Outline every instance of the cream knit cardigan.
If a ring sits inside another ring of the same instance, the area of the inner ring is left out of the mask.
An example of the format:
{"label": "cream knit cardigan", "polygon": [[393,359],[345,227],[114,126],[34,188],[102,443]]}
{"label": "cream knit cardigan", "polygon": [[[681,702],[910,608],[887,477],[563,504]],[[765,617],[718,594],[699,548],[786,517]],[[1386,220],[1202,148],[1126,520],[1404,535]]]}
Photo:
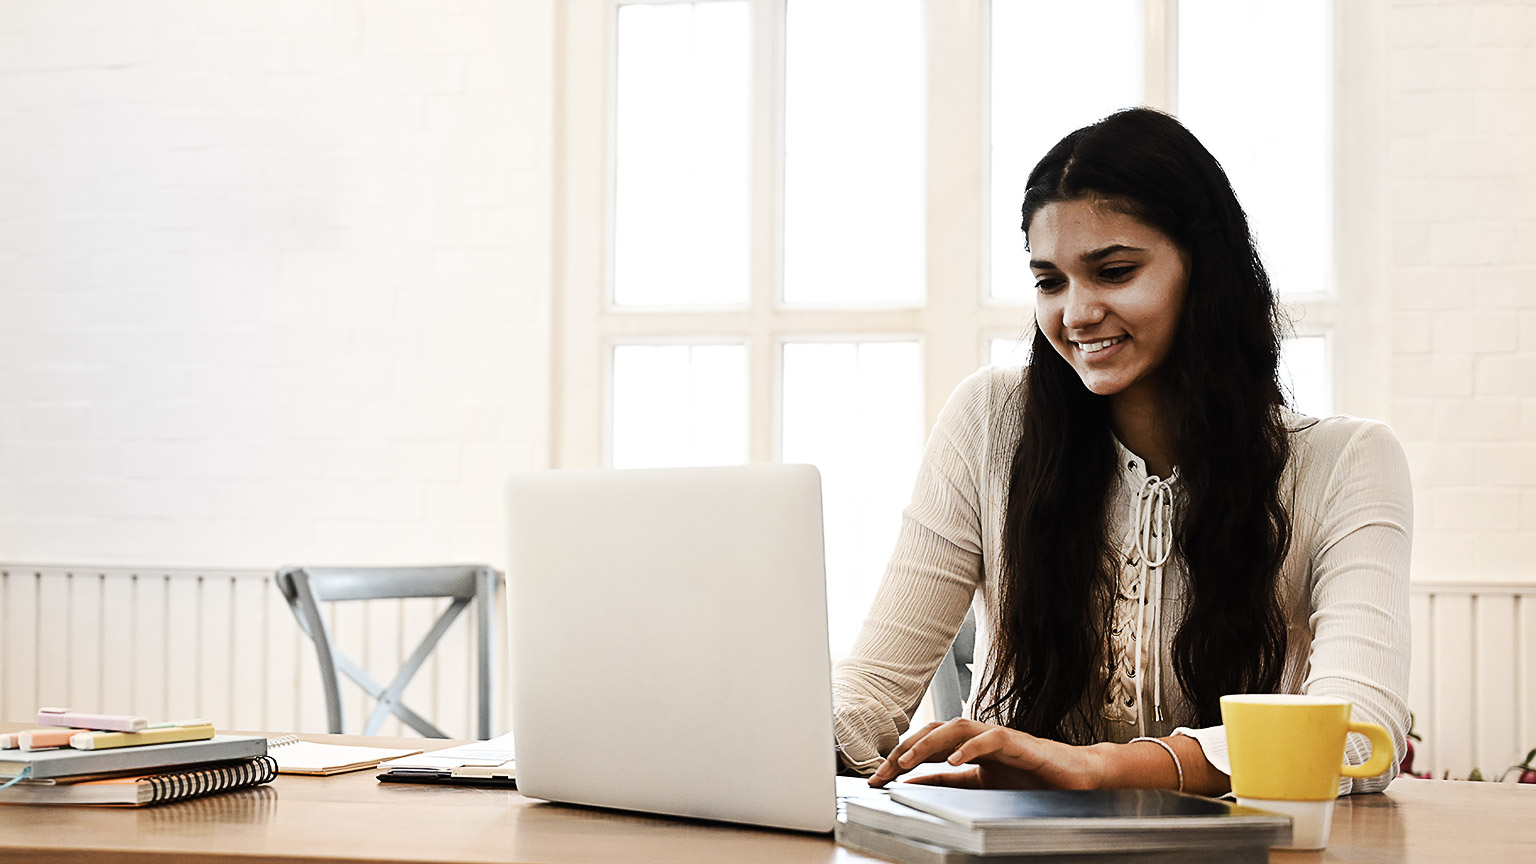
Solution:
{"label": "cream knit cardigan", "polygon": [[[1406,704],[1410,648],[1408,581],[1412,510],[1410,479],[1402,448],[1385,424],[1343,416],[1315,420],[1288,413],[1292,450],[1283,484],[1290,494],[1293,540],[1281,574],[1281,597],[1290,632],[1280,691],[1341,697],[1353,703],[1353,718],[1383,725],[1394,740],[1393,770],[1377,778],[1341,782],[1341,792],[1379,791],[1395,776],[1409,722]],[[835,731],[844,763],[869,772],[899,740],[972,602],[977,612],[977,669],[972,682],[980,682],[997,601],[1002,522],[1023,369],[1017,367],[989,367],[970,375],[952,395],[930,437],[892,559],[851,655],[837,664],[834,675]],[[1171,640],[1182,620],[1187,576],[1177,555],[1158,567],[1138,550],[1137,537],[1165,538],[1172,517],[1148,505],[1161,483],[1147,476],[1143,460],[1117,443],[1121,466],[1111,492],[1110,525],[1124,564],[1116,613],[1117,634],[1110,637],[1110,704],[1101,707],[1108,740],[1123,742],[1139,735],[1189,734],[1199,741],[1210,764],[1229,774],[1223,728],[1186,729],[1193,717],[1171,671]],[[1351,733],[1346,756],[1357,765],[1369,755],[1364,737]],[[1166,485],[1165,500],[1178,501],[1177,471]]]}

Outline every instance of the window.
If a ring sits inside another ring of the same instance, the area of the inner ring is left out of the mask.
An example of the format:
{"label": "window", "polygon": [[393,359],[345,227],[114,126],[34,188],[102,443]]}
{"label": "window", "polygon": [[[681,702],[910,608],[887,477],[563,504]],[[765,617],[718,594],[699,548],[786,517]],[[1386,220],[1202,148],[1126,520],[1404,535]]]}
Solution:
{"label": "window", "polygon": [[[990,39],[990,220],[990,297],[1032,304],[1034,291],[1020,225],[1020,206],[1030,169],[1063,135],[1124,107],[1145,103],[1145,32],[1140,0],[1077,0],[1068,4],[1049,0],[996,0],[991,4]],[[1093,61],[1084,62],[1089,45]],[[1069,77],[1052,70],[1072,70]]]}
{"label": "window", "polygon": [[691,306],[744,305],[748,294],[748,248],[751,105],[750,31],[745,1],[657,5],[632,4],[617,7],[618,29],[614,148],[616,156],[612,302],[617,306]]}
{"label": "window", "polygon": [[1333,413],[1330,349],[1337,316],[1334,286],[1333,247],[1332,0],[1301,0],[1280,4],[1242,0],[1180,0],[1178,7],[1178,113],[1184,123],[1218,156],[1240,196],[1274,287],[1286,303],[1296,329],[1282,351],[1282,382],[1290,387],[1294,405],[1304,413],[1322,416]]}
{"label": "window", "polygon": [[[1270,5],[1222,0],[996,0],[981,4],[886,0],[606,0],[558,5],[565,40],[561,63],[556,386],[552,393],[556,466],[703,464],[775,460],[814,462],[823,472],[834,654],[846,653],[888,558],[926,434],[955,384],[982,363],[1023,363],[1032,337],[1032,300],[1017,213],[1026,176],[1038,157],[1065,132],[1131,103],[1188,111],[1186,120],[1228,164],[1281,287],[1305,286],[1288,298],[1301,323],[1284,356],[1303,409],[1331,412],[1333,339],[1328,1]],[[1303,151],[1292,178],[1270,170],[1276,149]],[[1238,45],[1253,75],[1226,75]]]}

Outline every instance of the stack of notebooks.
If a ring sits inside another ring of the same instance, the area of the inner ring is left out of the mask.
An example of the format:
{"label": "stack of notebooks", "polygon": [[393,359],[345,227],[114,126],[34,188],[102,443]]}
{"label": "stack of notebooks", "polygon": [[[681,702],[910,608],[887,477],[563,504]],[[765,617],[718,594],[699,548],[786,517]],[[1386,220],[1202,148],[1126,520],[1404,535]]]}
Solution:
{"label": "stack of notebooks", "polygon": [[1260,864],[1268,861],[1268,847],[1290,842],[1291,824],[1288,817],[1217,800],[1162,790],[977,790],[897,784],[888,794],[847,797],[837,829],[838,843],[907,864],[1043,864],[1048,861],[1069,861],[1075,864]]}
{"label": "stack of notebooks", "polygon": [[260,736],[215,735],[209,739],[93,750],[67,748],[24,751],[0,750],[0,785],[21,775],[21,780],[0,791],[0,803],[145,805],[185,799],[270,782],[278,770],[275,761],[266,754],[268,741]]}
{"label": "stack of notebooks", "polygon": [[268,783],[278,774],[328,775],[376,767],[385,760],[421,753],[421,749],[366,747],[305,742],[292,735],[271,738],[216,734],[212,725],[202,720],[151,724],[143,717],[87,713],[46,707],[37,713],[39,728],[0,735],[0,803],[144,805],[204,796],[211,793]]}

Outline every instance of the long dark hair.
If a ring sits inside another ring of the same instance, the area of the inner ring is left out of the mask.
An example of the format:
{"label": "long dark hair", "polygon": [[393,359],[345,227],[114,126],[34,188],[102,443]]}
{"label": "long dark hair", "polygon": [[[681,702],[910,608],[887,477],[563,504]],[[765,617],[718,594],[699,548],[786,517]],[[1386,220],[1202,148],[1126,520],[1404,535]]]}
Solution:
{"label": "long dark hair", "polygon": [[[1179,720],[1201,726],[1220,723],[1219,697],[1225,693],[1274,691],[1283,669],[1287,635],[1277,593],[1278,576],[1290,542],[1290,520],[1280,489],[1290,447],[1279,409],[1285,402],[1277,375],[1281,327],[1274,295],[1239,203],[1219,162],[1174,117],[1149,109],[1129,109],[1071,133],[1048,152],[1030,174],[1021,213],[1025,233],[1038,210],[1056,201],[1095,200],[1128,214],[1168,235],[1189,258],[1189,280],[1174,347],[1166,362],[1168,384],[1165,410],[1181,480],[1173,547],[1190,574],[1186,615],[1173,640],[1174,670],[1195,716]],[[1108,499],[1117,462],[1107,398],[1090,393],[1037,327],[1018,405],[1019,440],[1011,459],[1003,533],[999,616],[978,715],[1044,737],[1076,743],[1100,740],[1105,723],[1098,716],[1107,683],[1106,636],[1119,565],[1106,534]]]}

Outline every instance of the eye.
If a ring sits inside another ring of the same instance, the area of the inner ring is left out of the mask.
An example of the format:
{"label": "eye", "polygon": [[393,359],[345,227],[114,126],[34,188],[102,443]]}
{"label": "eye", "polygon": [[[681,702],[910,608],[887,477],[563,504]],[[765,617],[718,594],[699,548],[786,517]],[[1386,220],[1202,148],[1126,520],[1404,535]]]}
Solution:
{"label": "eye", "polygon": [[1115,282],[1123,281],[1131,276],[1137,269],[1135,265],[1114,265],[1100,270],[1100,277],[1106,281]]}
{"label": "eye", "polygon": [[1050,294],[1059,290],[1066,280],[1053,277],[1041,277],[1037,279],[1035,287],[1041,293],[1046,294]]}

